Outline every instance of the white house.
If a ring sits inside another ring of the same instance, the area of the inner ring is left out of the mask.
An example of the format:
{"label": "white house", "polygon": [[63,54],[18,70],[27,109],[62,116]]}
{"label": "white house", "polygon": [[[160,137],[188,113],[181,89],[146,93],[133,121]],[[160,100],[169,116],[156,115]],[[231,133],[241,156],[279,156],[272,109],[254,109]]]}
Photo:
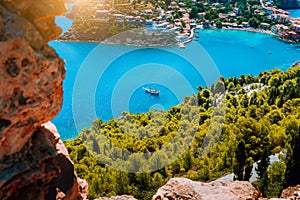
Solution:
{"label": "white house", "polygon": [[97,19],[101,19],[105,20],[108,19],[108,12],[109,14],[108,10],[96,10],[95,17]]}
{"label": "white house", "polygon": [[242,22],[242,24],[241,24],[243,28],[249,28],[250,26],[248,22]]}

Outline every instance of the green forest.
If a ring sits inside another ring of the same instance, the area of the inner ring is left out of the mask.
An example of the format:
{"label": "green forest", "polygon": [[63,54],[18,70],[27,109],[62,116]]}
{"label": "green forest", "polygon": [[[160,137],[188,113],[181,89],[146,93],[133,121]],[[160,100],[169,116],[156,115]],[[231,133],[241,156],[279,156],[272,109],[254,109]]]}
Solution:
{"label": "green forest", "polygon": [[[242,75],[238,78],[232,77],[226,79],[222,77],[211,87],[198,86],[198,93],[185,98],[181,104],[173,107],[166,111],[158,111],[152,110],[146,113],[135,114],[124,112],[121,117],[104,122],[97,118],[89,128],[85,128],[75,140],[65,141],[66,146],[75,165],[75,169],[79,177],[87,180],[89,187],[89,198],[126,194],[132,195],[138,199],[151,199],[159,187],[163,185],[172,177],[184,177],[194,180],[208,182],[230,173],[234,173],[236,180],[249,180],[254,162],[258,162],[257,172],[260,178],[253,183],[265,197],[278,197],[284,187],[300,184],[300,66],[294,66],[284,72],[278,69],[262,72],[258,76]],[[270,164],[269,155],[280,153],[280,161]]]}

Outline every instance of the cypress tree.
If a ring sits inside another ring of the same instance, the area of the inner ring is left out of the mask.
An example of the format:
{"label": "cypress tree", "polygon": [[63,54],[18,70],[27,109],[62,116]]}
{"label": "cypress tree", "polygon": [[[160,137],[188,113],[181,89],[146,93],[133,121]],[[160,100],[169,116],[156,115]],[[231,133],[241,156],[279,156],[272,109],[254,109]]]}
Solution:
{"label": "cypress tree", "polygon": [[266,194],[268,187],[269,182],[267,170],[270,163],[270,161],[268,153],[268,146],[264,146],[262,154],[260,161],[259,163],[258,161],[257,172],[258,176],[259,174],[260,179],[259,186],[260,190],[262,193],[263,197],[266,197]]}
{"label": "cypress tree", "polygon": [[245,165],[245,170],[243,180],[245,181],[249,181],[249,179],[251,178],[252,172],[251,174],[253,166],[253,161],[251,159],[247,159]]}
{"label": "cypress tree", "polygon": [[236,163],[234,167],[234,172],[235,176],[234,179],[237,180],[243,180],[244,178],[244,168],[246,160],[246,154],[245,143],[242,139],[238,144],[237,148],[235,153]]}
{"label": "cypress tree", "polygon": [[287,132],[289,131],[292,136],[291,147],[287,154],[286,169],[285,179],[285,183],[284,185],[285,187],[294,186],[298,184],[300,184],[300,138],[300,127],[298,123],[296,124],[296,128],[292,121],[290,125],[294,127],[287,128]]}
{"label": "cypress tree", "polygon": [[93,137],[93,142],[92,146],[93,148],[93,152],[96,152],[98,155],[100,153],[100,149],[96,139],[94,138]]}

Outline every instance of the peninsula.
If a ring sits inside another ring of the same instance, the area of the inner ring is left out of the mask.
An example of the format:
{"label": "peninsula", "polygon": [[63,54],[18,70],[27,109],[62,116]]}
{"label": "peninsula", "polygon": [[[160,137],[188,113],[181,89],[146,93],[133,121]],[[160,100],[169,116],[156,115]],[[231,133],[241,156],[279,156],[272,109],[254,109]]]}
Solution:
{"label": "peninsula", "polygon": [[186,0],[182,1],[170,1],[168,0],[156,2],[152,1],[130,0],[105,0],[104,2],[96,0],[84,0],[74,2],[71,10],[65,15],[73,19],[73,25],[66,33],[59,38],[60,40],[104,42],[112,44],[125,44],[137,46],[166,46],[184,43],[191,40],[193,28],[200,29],[234,29],[265,33],[274,35],[278,38],[290,42],[300,42],[300,18],[292,18],[288,12],[278,7],[285,7],[284,1],[259,0],[261,1],[248,0],[238,1],[232,0],[223,2],[207,1]]}

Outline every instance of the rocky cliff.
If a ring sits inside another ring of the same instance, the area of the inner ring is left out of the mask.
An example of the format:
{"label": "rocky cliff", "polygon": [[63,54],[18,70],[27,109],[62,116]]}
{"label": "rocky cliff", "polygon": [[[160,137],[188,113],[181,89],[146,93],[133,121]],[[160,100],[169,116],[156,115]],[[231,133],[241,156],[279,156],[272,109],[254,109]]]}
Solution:
{"label": "rocky cliff", "polygon": [[300,185],[298,185],[294,187],[289,187],[283,190],[281,194],[281,198],[283,199],[294,200],[300,200]]}
{"label": "rocky cliff", "polygon": [[61,108],[62,100],[62,81],[65,75],[64,63],[52,48],[48,46],[47,42],[57,37],[62,31],[54,24],[54,16],[63,14],[66,9],[64,0],[0,0],[0,7],[0,130],[0,199],[81,199],[80,188],[75,174],[73,165],[69,158],[68,154],[55,129],[51,124],[42,125],[55,117]]}
{"label": "rocky cliff", "polygon": [[[260,197],[260,192],[253,187],[252,184],[246,181],[224,181],[207,183],[191,181],[191,180],[184,178],[172,178],[165,185],[161,187],[153,197],[152,200],[267,200],[269,199]],[[300,185],[296,185],[298,186],[288,188],[283,190],[280,198],[272,198],[269,200],[300,200]]]}
{"label": "rocky cliff", "polygon": [[123,195],[121,196],[113,196],[109,198],[105,197],[102,197],[94,200],[138,200],[132,196],[128,195]]}
{"label": "rocky cliff", "polygon": [[209,183],[195,182],[185,178],[171,178],[167,183],[167,184],[160,188],[151,200],[172,200],[176,199],[189,200],[216,200],[214,199],[223,200],[254,200],[259,198],[259,193],[249,182],[241,181],[221,182],[213,183]]}

